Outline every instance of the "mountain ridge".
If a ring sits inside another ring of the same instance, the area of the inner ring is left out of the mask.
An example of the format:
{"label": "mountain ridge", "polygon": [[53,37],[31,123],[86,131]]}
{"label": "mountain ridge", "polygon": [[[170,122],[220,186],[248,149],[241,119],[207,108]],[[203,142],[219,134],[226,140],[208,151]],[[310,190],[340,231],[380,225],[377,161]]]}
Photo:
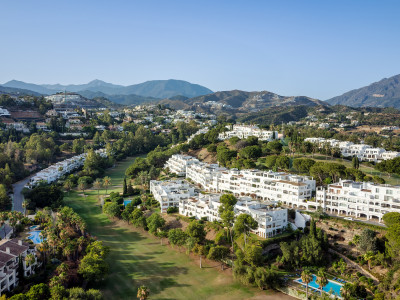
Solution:
{"label": "mountain ridge", "polygon": [[334,97],[325,101],[332,105],[343,105],[355,107],[391,107],[400,108],[400,74],[388,78],[384,78],[376,82],[374,82],[366,86],[356,89],[351,90],[339,96]]}
{"label": "mountain ridge", "polygon": [[161,104],[166,104],[175,109],[189,109],[204,112],[230,112],[234,113],[249,112],[256,112],[274,106],[286,106],[305,105],[307,106],[330,105],[323,101],[304,96],[282,96],[268,91],[250,92],[238,90],[233,90],[231,91],[221,91],[188,99],[179,99],[174,100],[170,99],[164,99],[159,102]]}
{"label": "mountain ridge", "polygon": [[166,80],[155,80],[147,81],[142,83],[125,86],[108,83],[98,79],[96,79],[84,84],[71,84],[67,85],[57,84],[38,84],[28,83],[17,80],[12,80],[5,83],[0,86],[30,90],[38,93],[48,95],[65,90],[69,92],[74,92],[78,93],[82,91],[100,92],[109,95],[129,95],[134,94],[140,96],[163,99],[179,95],[182,95],[190,98],[206,94],[213,93],[210,89],[200,85],[181,80],[170,79]]}

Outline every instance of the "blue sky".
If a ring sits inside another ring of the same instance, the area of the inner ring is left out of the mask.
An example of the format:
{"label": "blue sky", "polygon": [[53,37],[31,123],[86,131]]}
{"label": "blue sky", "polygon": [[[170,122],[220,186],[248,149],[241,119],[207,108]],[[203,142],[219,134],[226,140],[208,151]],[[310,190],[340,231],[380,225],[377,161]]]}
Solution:
{"label": "blue sky", "polygon": [[188,1],[100,1],[54,1],[2,0],[0,6],[0,84],[12,79],[35,83],[85,83],[94,79],[100,79],[111,83],[128,85],[155,79],[180,79],[203,85],[215,91],[237,89],[250,91],[267,90],[283,95],[306,95],[324,100],[342,93],[400,73],[400,61],[399,57],[400,1],[342,1],[338,0],[332,1],[261,1]]}

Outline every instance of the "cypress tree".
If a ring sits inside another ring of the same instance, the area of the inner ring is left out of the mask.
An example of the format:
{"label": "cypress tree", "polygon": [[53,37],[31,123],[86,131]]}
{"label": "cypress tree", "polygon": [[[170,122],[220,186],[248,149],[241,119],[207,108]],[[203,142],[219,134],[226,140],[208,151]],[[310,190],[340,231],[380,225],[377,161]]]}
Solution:
{"label": "cypress tree", "polygon": [[24,271],[22,259],[23,259],[21,255],[19,255],[18,262],[18,267],[17,271],[18,277],[21,283],[25,282],[24,281]]}
{"label": "cypress tree", "polygon": [[316,237],[316,223],[314,219],[315,218],[312,218],[310,224],[310,236],[315,237]]}
{"label": "cypress tree", "polygon": [[123,196],[126,196],[127,194],[127,187],[126,178],[124,178],[123,189]]}

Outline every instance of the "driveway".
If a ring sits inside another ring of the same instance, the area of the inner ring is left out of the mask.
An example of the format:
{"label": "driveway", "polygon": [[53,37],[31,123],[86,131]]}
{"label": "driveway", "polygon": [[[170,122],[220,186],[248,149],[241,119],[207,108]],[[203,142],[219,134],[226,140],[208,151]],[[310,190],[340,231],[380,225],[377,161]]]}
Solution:
{"label": "driveway", "polygon": [[16,211],[24,212],[24,210],[22,206],[22,201],[23,203],[24,198],[21,192],[22,192],[22,190],[26,184],[30,179],[33,176],[30,176],[14,184],[13,185],[13,210]]}

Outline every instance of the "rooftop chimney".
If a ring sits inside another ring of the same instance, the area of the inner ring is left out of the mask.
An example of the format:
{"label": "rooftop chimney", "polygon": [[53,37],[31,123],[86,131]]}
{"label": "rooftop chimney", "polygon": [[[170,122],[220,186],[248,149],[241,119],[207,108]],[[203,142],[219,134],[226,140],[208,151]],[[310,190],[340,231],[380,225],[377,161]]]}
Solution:
{"label": "rooftop chimney", "polygon": [[18,240],[18,245],[22,246],[22,240]]}
{"label": "rooftop chimney", "polygon": [[9,254],[10,254],[10,248],[8,247],[6,247],[6,253]]}

